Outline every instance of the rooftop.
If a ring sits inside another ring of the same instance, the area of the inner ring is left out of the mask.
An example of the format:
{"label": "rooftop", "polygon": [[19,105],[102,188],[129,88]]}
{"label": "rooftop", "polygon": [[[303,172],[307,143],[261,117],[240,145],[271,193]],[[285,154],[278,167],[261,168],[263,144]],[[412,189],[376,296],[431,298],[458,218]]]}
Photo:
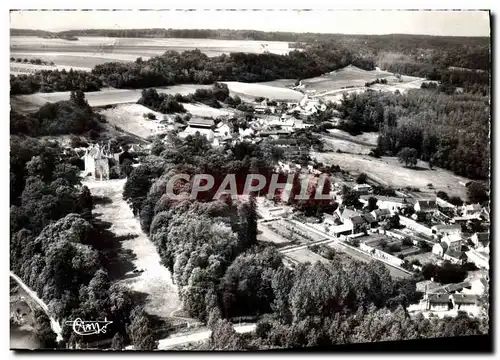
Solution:
{"label": "rooftop", "polygon": [[477,295],[465,294],[453,294],[452,297],[453,301],[457,304],[476,304],[477,300],[478,302],[478,297]]}
{"label": "rooftop", "polygon": [[449,301],[449,295],[447,294],[432,294],[427,296],[430,303],[439,304],[447,304]]}
{"label": "rooftop", "polygon": [[188,125],[192,127],[211,127],[215,124],[213,119],[193,118],[192,118],[188,121]]}

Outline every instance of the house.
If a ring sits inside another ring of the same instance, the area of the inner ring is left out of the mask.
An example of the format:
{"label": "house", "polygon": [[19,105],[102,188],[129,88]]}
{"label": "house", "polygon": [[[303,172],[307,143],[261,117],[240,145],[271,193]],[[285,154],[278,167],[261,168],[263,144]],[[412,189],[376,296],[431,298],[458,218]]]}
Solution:
{"label": "house", "polygon": [[470,204],[468,205],[463,205],[461,209],[462,213],[462,216],[478,215],[481,213],[482,207],[478,204]]}
{"label": "house", "polygon": [[450,310],[453,306],[453,304],[448,294],[430,294],[428,295],[427,295],[425,300],[426,304],[426,310],[431,311],[446,311]]}
{"label": "house", "polygon": [[210,119],[196,118],[191,118],[188,123],[188,127],[177,135],[181,138],[185,138],[190,135],[194,135],[198,133],[203,136],[204,136],[210,141],[212,141],[215,135],[214,131],[211,130],[214,125],[214,120]]}
{"label": "house", "polygon": [[448,244],[446,243],[440,242],[442,243],[437,243],[433,245],[432,249],[432,253],[442,258],[448,249]]}
{"label": "house", "polygon": [[466,255],[462,252],[461,251],[448,248],[444,254],[443,259],[455,264],[459,264],[463,263],[466,259]]}
{"label": "house", "polygon": [[489,245],[490,240],[490,236],[489,232],[479,232],[472,235],[471,240],[474,245],[475,248],[484,247],[488,247]]}
{"label": "house", "polygon": [[456,224],[452,225],[444,224],[438,224],[440,225],[435,225],[431,227],[432,233],[436,235],[444,235],[457,234],[461,234],[462,230],[462,229],[461,225]]}
{"label": "house", "polygon": [[480,298],[476,295],[470,294],[452,294],[451,296],[451,300],[454,309],[471,313],[477,313],[481,310],[478,304]]}
{"label": "house", "polygon": [[353,189],[361,195],[366,195],[372,193],[372,187],[368,184],[357,184]]}
{"label": "house", "polygon": [[378,226],[378,222],[375,217],[371,214],[370,213],[366,213],[362,215],[362,217],[367,224],[368,224],[369,228],[377,228]]}
{"label": "house", "polygon": [[377,205],[380,209],[388,209],[391,213],[392,214],[398,213],[400,209],[402,209],[408,206],[409,205],[406,199],[406,198],[391,197],[381,196],[382,197],[377,197],[378,200]]}
{"label": "house", "polygon": [[432,213],[438,210],[436,200],[417,200],[414,206],[415,211],[418,212]]}
{"label": "house", "polygon": [[344,209],[340,217],[343,223],[344,224],[349,225],[352,229],[352,233],[357,233],[362,232],[368,229],[368,225],[360,213],[356,212],[347,208],[345,209]]}
{"label": "house", "polygon": [[220,121],[217,125],[215,130],[214,133],[215,136],[220,138],[224,138],[230,135],[231,133],[231,128],[228,124],[221,122]]}
{"label": "house", "polygon": [[371,212],[372,217],[373,216],[376,221],[381,221],[386,219],[390,217],[391,216],[391,212],[387,209],[376,209]]}
{"label": "house", "polygon": [[450,235],[445,235],[441,240],[441,242],[447,243],[448,247],[455,250],[460,250],[461,246],[463,242],[463,238],[462,238],[461,234],[452,234]]}

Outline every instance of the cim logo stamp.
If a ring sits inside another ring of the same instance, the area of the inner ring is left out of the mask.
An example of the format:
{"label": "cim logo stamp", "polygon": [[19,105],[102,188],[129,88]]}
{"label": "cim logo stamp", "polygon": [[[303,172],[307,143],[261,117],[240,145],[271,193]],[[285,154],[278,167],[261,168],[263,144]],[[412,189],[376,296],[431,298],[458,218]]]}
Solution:
{"label": "cim logo stamp", "polygon": [[79,335],[90,335],[105,334],[107,330],[107,326],[113,322],[111,321],[107,321],[106,317],[103,321],[84,321],[78,318],[73,321],[66,321],[66,325],[72,326],[74,332]]}

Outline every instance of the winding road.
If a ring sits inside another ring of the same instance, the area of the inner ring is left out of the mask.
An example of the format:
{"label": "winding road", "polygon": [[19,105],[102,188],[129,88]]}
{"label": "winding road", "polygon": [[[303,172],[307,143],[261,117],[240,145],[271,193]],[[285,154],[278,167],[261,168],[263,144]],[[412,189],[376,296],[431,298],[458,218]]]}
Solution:
{"label": "winding road", "polygon": [[51,327],[54,332],[57,336],[57,341],[63,340],[62,333],[62,329],[60,323],[51,316],[49,312],[47,304],[37,296],[36,292],[30,288],[15,274],[11,270],[10,277],[14,279],[21,287],[42,309],[49,318],[50,319]]}

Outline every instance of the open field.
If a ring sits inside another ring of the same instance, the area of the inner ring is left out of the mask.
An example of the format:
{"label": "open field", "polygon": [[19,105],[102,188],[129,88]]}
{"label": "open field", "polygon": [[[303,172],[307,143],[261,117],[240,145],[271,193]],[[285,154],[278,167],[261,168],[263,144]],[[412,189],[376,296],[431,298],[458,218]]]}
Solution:
{"label": "open field", "polygon": [[369,154],[376,146],[378,137],[378,133],[364,133],[357,136],[353,136],[346,132],[338,129],[328,129],[328,135],[321,136],[321,139],[331,151],[342,150],[340,151],[356,154]]}
{"label": "open field", "polygon": [[306,248],[300,248],[297,250],[293,250],[286,253],[286,256],[300,263],[310,262],[311,263],[315,263],[316,261],[320,261],[326,263],[330,261],[325,258],[321,256]]}
{"label": "open field", "polygon": [[279,79],[277,80],[262,82],[255,83],[257,84],[264,85],[281,88],[289,88],[294,86],[296,81],[295,79]]}
{"label": "open field", "polygon": [[85,71],[90,71],[90,68],[85,68],[73,66],[55,65],[57,66],[43,65],[39,65],[28,63],[24,63],[10,62],[10,74],[12,75],[29,74],[37,72],[35,71],[50,70],[59,70],[59,71],[63,70],[69,71],[72,67],[74,70]]}
{"label": "open field", "polygon": [[[455,175],[451,172],[443,169],[437,168],[430,170],[427,163],[419,160],[416,169],[407,168],[398,162],[397,158],[393,157],[387,157],[375,158],[364,155],[358,155],[332,152],[318,153],[316,152],[311,154],[317,161],[322,162],[326,165],[333,164],[337,164],[347,171],[359,173],[364,172],[373,180],[387,186],[391,186],[396,188],[413,187],[419,188],[422,193],[427,193],[430,197],[434,196],[437,191],[444,191],[451,196],[459,196],[463,199],[466,199],[466,187],[460,184],[460,181],[466,181],[469,179]],[[434,190],[426,188],[429,183],[433,184]]]}
{"label": "open field", "polygon": [[255,83],[229,82],[224,82],[228,87],[232,95],[238,95],[244,100],[251,102],[253,102],[256,97],[262,97],[276,100],[287,101],[298,101],[303,98],[303,94],[297,91],[285,88]]}
{"label": "open field", "polygon": [[229,116],[234,113],[227,109],[218,109],[202,104],[183,103],[184,108],[190,113],[195,116],[204,117],[211,117],[215,118],[221,116]]}
{"label": "open field", "polygon": [[[88,61],[87,65],[82,67],[93,67],[97,58],[99,63],[113,61],[133,61],[140,56],[144,59],[162,54],[168,51],[182,51],[198,49],[209,56],[216,56],[226,53],[236,52],[257,53],[262,53],[264,49],[262,45],[267,44],[265,50],[275,54],[287,54],[290,50],[287,42],[240,40],[228,40],[173,38],[123,38],[101,37],[78,37],[78,41],[71,41],[60,39],[46,39],[33,36],[11,36],[10,41],[11,56],[20,57],[24,54],[36,56],[46,60],[45,56],[55,57],[50,60],[63,65],[57,57],[62,56],[66,62],[72,53],[80,53],[78,62]],[[66,65],[74,65],[72,62]]]}
{"label": "open field", "polygon": [[302,80],[300,87],[307,92],[309,91],[315,93],[316,96],[326,95],[330,92],[343,89],[341,88],[350,87],[344,90],[350,90],[350,88],[365,88],[365,83],[368,82],[383,78],[387,79],[388,83],[387,85],[379,85],[380,90],[386,87],[395,87],[421,79],[416,77],[406,76],[401,76],[402,82],[399,82],[397,78],[390,72],[380,70],[379,68],[371,71],[364,70],[351,65],[317,77]]}
{"label": "open field", "polygon": [[[108,105],[131,103],[136,103],[141,96],[142,89],[105,89],[95,92],[86,92],[85,97],[91,107],[100,107]],[[16,110],[26,112],[35,111],[47,102],[55,102],[69,100],[70,92],[54,92],[52,93],[38,93],[27,95],[19,95],[11,97],[11,105]],[[210,85],[205,85],[188,84],[184,85],[175,85],[168,87],[160,87],[155,89],[160,93],[174,94],[178,93],[185,95],[192,93],[201,88],[210,88]]]}
{"label": "open field", "polygon": [[143,105],[135,104],[122,104],[109,109],[103,109],[98,112],[106,117],[107,122],[112,125],[116,126],[125,131],[141,138],[146,139],[150,136],[156,134],[157,124],[156,122],[144,118],[142,114],[152,113],[156,115],[156,119],[161,120],[165,115],[158,112],[153,111]]}
{"label": "open field", "polygon": [[110,230],[118,236],[129,235],[135,235],[136,237],[122,242],[123,248],[131,250],[137,257],[133,262],[137,269],[144,271],[140,274],[119,281],[131,290],[146,294],[145,309],[148,313],[164,318],[172,317],[172,313],[181,308],[181,302],[178,295],[176,286],[173,284],[170,272],[160,262],[160,258],[154,245],[142,231],[138,219],[134,217],[131,209],[122,197],[123,189],[125,183],[124,179],[104,181],[104,182],[89,179],[85,179],[82,184],[87,185],[93,195],[104,196],[110,198],[112,203],[104,205],[97,205],[94,212],[101,214],[100,218],[104,221],[112,223]]}

